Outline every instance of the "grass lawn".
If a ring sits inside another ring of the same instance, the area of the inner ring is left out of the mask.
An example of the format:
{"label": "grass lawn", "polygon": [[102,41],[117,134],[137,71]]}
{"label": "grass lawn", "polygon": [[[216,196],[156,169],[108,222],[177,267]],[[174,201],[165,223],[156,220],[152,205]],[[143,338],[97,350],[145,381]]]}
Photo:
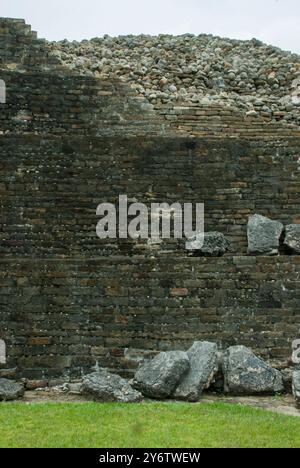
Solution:
{"label": "grass lawn", "polygon": [[134,447],[165,448],[252,447],[300,447],[300,417],[292,417],[243,406],[220,403],[210,403],[196,404],[174,403],[112,404],[82,403],[0,403],[0,447],[69,447],[126,448]]}

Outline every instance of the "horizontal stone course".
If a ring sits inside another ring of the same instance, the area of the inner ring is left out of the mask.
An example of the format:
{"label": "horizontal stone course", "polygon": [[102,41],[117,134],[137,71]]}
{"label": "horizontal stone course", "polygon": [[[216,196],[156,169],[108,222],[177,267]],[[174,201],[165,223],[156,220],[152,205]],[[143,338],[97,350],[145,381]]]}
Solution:
{"label": "horizontal stone course", "polygon": [[[232,242],[228,255],[247,253],[246,225],[250,215],[258,213],[286,224],[299,223],[300,175],[298,160],[294,155],[300,155],[300,140],[293,139],[282,142],[243,141],[237,142],[225,139],[220,142],[204,138],[142,137],[80,137],[76,135],[69,137],[12,134],[0,136],[0,189],[2,204],[2,226],[0,242],[1,255],[25,255],[46,256],[50,253],[57,255],[85,256],[109,255],[118,253],[132,255],[138,254],[151,255],[156,248],[144,241],[121,240],[100,240],[96,235],[95,228],[99,219],[96,215],[96,208],[100,202],[117,203],[119,194],[127,194],[129,198],[147,204],[165,201],[183,203],[187,201],[205,204],[205,231],[220,231]],[[176,254],[183,252],[184,243],[171,239],[159,244],[159,251]]]}
{"label": "horizontal stone course", "polygon": [[[96,363],[129,376],[132,371],[132,363],[126,363],[125,352],[126,348],[156,351],[178,349],[186,350],[195,340],[215,341],[222,348],[240,343],[250,347],[259,355],[281,366],[288,366],[291,356],[291,342],[299,336],[300,306],[299,283],[296,278],[300,269],[299,257],[252,257],[246,270],[245,263],[247,257],[202,258],[177,258],[112,256],[78,260],[58,258],[34,260],[28,259],[0,259],[0,299],[1,311],[0,328],[7,345],[7,368],[17,368],[18,375],[38,379],[65,376],[80,376],[81,372],[90,370]],[[116,284],[120,285],[113,296],[106,289]],[[28,279],[29,287],[18,284],[19,277]],[[256,274],[264,274],[264,280],[254,278]],[[98,279],[92,287],[88,284],[93,278]],[[174,295],[174,290],[182,291],[180,295]]]}
{"label": "horizontal stone course", "polygon": [[[86,68],[92,52],[98,65],[97,53],[101,55],[109,44],[114,53],[117,38],[103,39],[103,46],[93,41],[80,44],[52,43],[39,38],[23,20],[0,18],[0,73],[7,86],[7,101],[4,122],[2,111],[0,122],[6,131],[54,133],[60,135],[70,130],[84,134],[96,133],[104,135],[125,134],[133,136],[163,134],[219,138],[229,137],[233,139],[245,138],[249,139],[268,138],[281,139],[300,136],[299,123],[299,105],[292,103],[293,86],[299,73],[299,57],[295,54],[289,54],[263,44],[258,48],[251,42],[239,42],[241,53],[253,53],[252,60],[261,70],[259,74],[265,75],[265,62],[270,59],[269,48],[278,56],[278,65],[270,64],[276,74],[281,65],[286,69],[279,88],[274,90],[266,80],[254,85],[256,78],[251,80],[251,92],[245,94],[245,88],[231,88],[233,81],[227,80],[228,90],[215,88],[211,79],[211,87],[201,86],[184,95],[170,92],[161,100],[154,98],[154,104],[149,103],[153,98],[148,89],[141,92],[140,63],[131,64],[132,68],[138,67],[138,73],[127,80],[113,66],[108,73],[99,73],[96,67],[93,71]],[[208,37],[185,38],[180,36],[173,39],[181,49],[186,40],[204,49],[216,41],[221,43],[220,49],[213,46],[212,53],[218,52],[216,58],[224,66],[222,55],[223,39]],[[117,47],[130,62],[132,49],[127,43],[135,42],[141,44],[146,40],[142,36],[137,38],[124,37]],[[164,66],[172,76],[172,61],[178,57],[168,57]],[[166,44],[171,39],[167,37],[148,38],[154,45],[159,41]],[[143,78],[149,81],[150,87],[154,85],[148,75],[154,69],[151,63],[150,70],[144,72]],[[200,75],[215,74],[210,67]],[[187,59],[188,55],[184,44],[183,56]],[[229,41],[236,52],[236,41]],[[227,64],[224,70],[225,76],[230,71]],[[64,48],[66,60],[60,60]],[[145,60],[145,52],[137,60]],[[174,79],[181,80],[175,71]],[[193,88],[183,82],[182,87]],[[255,108],[251,115],[246,111]],[[247,72],[255,68],[247,66]],[[74,65],[73,59],[81,63]],[[163,73],[159,66],[157,73]],[[107,63],[112,59],[103,58]],[[281,98],[291,102],[281,102]],[[167,52],[162,48],[159,53]],[[194,80],[190,74],[188,80]],[[198,63],[197,68],[204,65]],[[280,112],[275,111],[280,106]]]}

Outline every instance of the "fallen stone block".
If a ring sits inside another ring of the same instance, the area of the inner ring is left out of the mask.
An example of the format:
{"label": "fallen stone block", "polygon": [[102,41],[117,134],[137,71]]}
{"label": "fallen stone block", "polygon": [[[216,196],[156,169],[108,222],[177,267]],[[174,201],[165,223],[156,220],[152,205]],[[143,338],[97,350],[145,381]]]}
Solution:
{"label": "fallen stone block", "polygon": [[218,349],[216,343],[204,342],[195,342],[187,352],[188,358],[189,356],[190,367],[188,371],[183,377],[175,391],[173,396],[177,399],[191,401],[197,401],[199,400],[204,389],[208,388],[218,370]]}
{"label": "fallen stone block", "polygon": [[142,395],[132,387],[128,381],[117,375],[109,373],[105,370],[100,370],[84,377],[82,387],[82,394],[93,397],[95,400],[103,402],[122,402],[126,403],[133,402],[138,402],[142,400]]}
{"label": "fallen stone block", "polygon": [[269,218],[256,214],[249,218],[247,229],[248,243],[248,251],[250,254],[263,255],[278,255],[279,244],[280,238],[284,228],[283,224],[277,221],[271,220]]}
{"label": "fallen stone block", "polygon": [[168,352],[162,352],[156,356],[153,360],[147,362],[139,368],[134,377],[134,387],[141,391],[143,395],[151,398],[160,399],[164,399],[170,397],[173,393],[181,378],[188,370],[190,366],[187,353],[180,351],[172,351]]}
{"label": "fallen stone block", "polygon": [[294,397],[296,401],[296,405],[300,407],[300,372],[299,370],[293,372],[292,383],[292,388]]}
{"label": "fallen stone block", "polygon": [[281,373],[277,370],[271,367],[264,361],[258,357],[248,348],[244,346],[234,346],[227,349],[224,356],[223,368],[224,378],[224,388],[225,392],[237,395],[275,394],[280,393],[284,390],[283,379]]}

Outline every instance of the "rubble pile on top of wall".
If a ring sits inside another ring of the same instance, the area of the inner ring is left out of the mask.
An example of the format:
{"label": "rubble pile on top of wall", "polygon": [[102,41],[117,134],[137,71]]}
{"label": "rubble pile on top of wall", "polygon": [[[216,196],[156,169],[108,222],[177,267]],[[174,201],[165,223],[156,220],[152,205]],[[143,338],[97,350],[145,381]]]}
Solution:
{"label": "rubble pile on top of wall", "polygon": [[161,35],[154,37],[145,35],[95,38],[89,41],[75,42],[63,41],[49,44],[49,59],[53,64],[66,66],[79,73],[106,79],[118,78],[130,84],[139,96],[146,98],[154,106],[171,103],[214,105],[215,104],[236,108],[247,116],[254,117],[258,116],[268,119],[285,121],[300,124],[300,62],[299,55],[284,51],[256,40],[242,41],[227,39],[202,34],[198,36],[188,35],[177,36]]}
{"label": "rubble pile on top of wall", "polygon": [[[290,124],[297,129],[300,124],[300,56],[253,39],[247,42],[201,34],[197,36],[189,34],[178,36],[163,35],[155,36],[144,35],[95,38],[81,42],[65,40],[54,42],[36,38],[36,33],[22,20],[0,18],[0,69],[10,71],[58,73],[99,79],[102,82],[127,84],[132,92],[144,105],[143,110],[150,112],[154,110],[172,123],[185,110],[198,109],[197,119],[201,114],[201,109],[212,109],[212,119],[217,122],[220,115],[236,111],[240,118],[259,123],[263,120],[267,122]],[[194,121],[193,113],[188,113],[187,120]]]}

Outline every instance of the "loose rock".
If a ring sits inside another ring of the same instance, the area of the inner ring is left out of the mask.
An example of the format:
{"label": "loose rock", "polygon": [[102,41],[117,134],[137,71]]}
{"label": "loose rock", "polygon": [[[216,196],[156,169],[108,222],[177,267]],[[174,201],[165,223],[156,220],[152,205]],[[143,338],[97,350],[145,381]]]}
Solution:
{"label": "loose rock", "polygon": [[224,386],[225,392],[237,395],[273,394],[282,392],[284,389],[282,375],[278,370],[272,368],[264,361],[258,357],[248,348],[244,346],[234,346],[227,349],[224,358],[223,366],[224,378]]}
{"label": "loose rock", "polygon": [[142,399],[142,395],[132,387],[128,381],[115,374],[112,374],[104,370],[100,370],[96,372],[83,377],[82,392],[83,394],[92,396],[95,400],[105,402],[121,402],[125,403],[134,402],[138,402]]}
{"label": "loose rock", "polygon": [[[207,99],[210,103],[233,108],[245,115],[250,110],[256,111],[259,116],[275,121],[281,119],[299,125],[300,119],[299,97],[300,93],[299,76],[300,68],[299,56],[265,44],[257,40],[239,41],[202,34],[198,36],[190,35],[172,36],[168,35],[150,36],[125,36],[96,38],[79,42],[46,42],[50,64],[67,67],[78,74],[99,77],[99,69],[108,80],[120,79],[134,89],[138,96],[143,97],[158,106],[166,103],[187,105]],[[270,109],[268,116],[263,110],[264,106]]]}
{"label": "loose rock", "polygon": [[284,227],[280,222],[272,220],[266,217],[256,214],[249,218],[247,230],[248,240],[248,251],[250,254],[273,255],[278,255],[279,241]]}
{"label": "loose rock", "polygon": [[292,225],[287,225],[285,229],[285,233],[284,246],[292,253],[296,254],[300,254],[300,225],[294,224],[290,224]]}
{"label": "loose rock", "polygon": [[134,380],[134,387],[141,391],[146,396],[158,399],[164,399],[170,397],[173,393],[181,378],[188,370],[190,366],[189,359],[187,353],[180,351],[172,351],[168,352],[163,352],[159,354],[152,360],[142,365],[135,375]]}
{"label": "loose rock", "polygon": [[198,253],[203,256],[220,256],[224,255],[229,248],[230,244],[223,234],[219,232],[207,232],[203,234],[198,234],[186,242],[186,249],[190,251],[194,251]]}
{"label": "loose rock", "polygon": [[11,400],[15,400],[23,396],[24,394],[25,388],[24,390],[24,385],[8,379],[1,378],[0,381],[0,401],[4,400],[5,401]]}
{"label": "loose rock", "polygon": [[190,370],[183,376],[182,380],[174,392],[174,398],[190,401],[197,401],[199,400],[204,389],[208,388],[218,370],[218,349],[216,343],[204,342],[195,342],[187,352],[190,363]]}
{"label": "loose rock", "polygon": [[300,371],[297,371],[293,372],[292,388],[294,397],[296,401],[297,406],[300,406]]}

